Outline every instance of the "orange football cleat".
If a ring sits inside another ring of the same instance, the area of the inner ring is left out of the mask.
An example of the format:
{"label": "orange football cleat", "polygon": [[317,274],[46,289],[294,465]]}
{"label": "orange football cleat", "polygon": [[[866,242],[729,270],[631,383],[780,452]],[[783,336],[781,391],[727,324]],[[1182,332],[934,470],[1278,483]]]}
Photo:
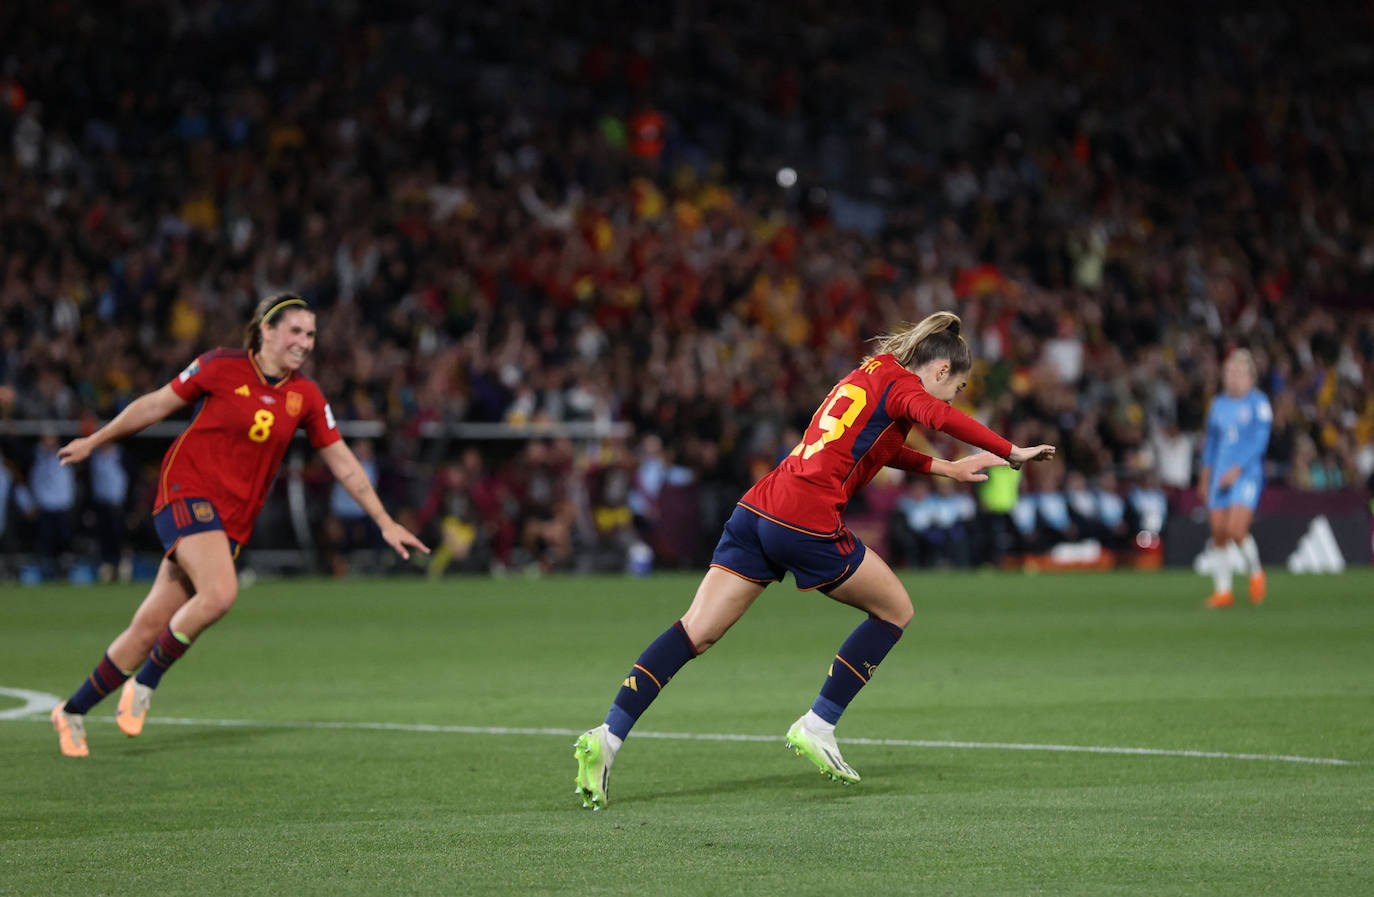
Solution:
{"label": "orange football cleat", "polygon": [[64,756],[75,757],[89,756],[84,730],[84,720],[81,714],[69,714],[65,712],[63,704],[57,704],[51,714],[52,723],[59,736],[59,744],[61,752]]}
{"label": "orange football cleat", "polygon": [[152,690],[132,678],[125,681],[116,710],[116,723],[127,736],[136,737],[141,733],[147,714]]}
{"label": "orange football cleat", "polygon": [[1249,598],[1251,603],[1257,605],[1263,602],[1267,594],[1267,587],[1266,578],[1263,570],[1258,570],[1249,577]]}
{"label": "orange football cleat", "polygon": [[1234,596],[1231,591],[1213,593],[1206,601],[1206,608],[1221,609],[1232,607],[1234,603]]}

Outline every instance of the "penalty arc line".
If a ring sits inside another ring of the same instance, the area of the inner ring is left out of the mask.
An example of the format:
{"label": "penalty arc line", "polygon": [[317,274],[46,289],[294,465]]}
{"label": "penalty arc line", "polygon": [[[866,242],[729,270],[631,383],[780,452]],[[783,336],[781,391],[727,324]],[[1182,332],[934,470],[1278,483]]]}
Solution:
{"label": "penalty arc line", "polygon": [[[937,749],[976,749],[1147,756],[1249,761],[1260,761],[1333,766],[1363,766],[1366,762],[1342,759],[1279,754],[1239,753],[1190,749],[1045,744],[1027,743],[859,738],[840,739],[842,744]],[[500,727],[372,722],[247,720],[178,718],[155,718],[153,724],[234,728],[355,730],[449,734],[577,737],[582,731],[562,728]],[[0,694],[22,697],[30,703],[23,707],[0,712],[0,720],[47,721],[46,713],[60,698],[42,693],[0,688]],[[667,740],[771,743],[782,740],[780,736],[720,733],[686,733],[638,731],[634,737]],[[43,700],[43,716],[35,715],[37,699]]]}

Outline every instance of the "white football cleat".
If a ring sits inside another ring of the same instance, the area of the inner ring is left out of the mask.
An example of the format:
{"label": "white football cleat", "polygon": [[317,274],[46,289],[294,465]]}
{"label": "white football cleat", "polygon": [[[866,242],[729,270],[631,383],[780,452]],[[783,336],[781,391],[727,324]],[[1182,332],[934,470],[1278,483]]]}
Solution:
{"label": "white football cleat", "polygon": [[807,717],[803,716],[792,725],[786,736],[785,743],[799,756],[805,757],[818,767],[821,772],[833,780],[847,785],[860,782],[861,776],[844,761],[836,742],[832,731],[820,731],[807,725]]}

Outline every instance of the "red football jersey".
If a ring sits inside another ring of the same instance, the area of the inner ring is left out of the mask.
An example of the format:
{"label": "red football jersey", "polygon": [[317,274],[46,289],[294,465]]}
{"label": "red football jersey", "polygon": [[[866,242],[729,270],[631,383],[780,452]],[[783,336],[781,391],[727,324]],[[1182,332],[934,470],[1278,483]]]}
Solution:
{"label": "red football jersey", "polygon": [[[741,499],[741,504],[768,517],[819,534],[834,534],[842,527],[842,514],[852,496],[872,478],[881,467],[907,460],[927,457],[903,448],[910,427],[917,423],[948,434],[1004,457],[1013,449],[1012,443],[926,391],[920,378],[906,369],[890,353],[869,358],[833,388],[812,419],[800,443],[779,466],[759,480]],[[911,462],[894,465],[912,469]]]}
{"label": "red football jersey", "polygon": [[329,406],[315,382],[295,372],[275,381],[265,375],[247,349],[218,348],[200,356],[169,384],[182,399],[197,403],[191,422],[166,453],[162,465],[155,512],[177,497],[201,497],[210,500],[219,512],[228,538],[246,544],[281,461],[297,428],[304,426],[313,447],[322,448],[341,439]]}

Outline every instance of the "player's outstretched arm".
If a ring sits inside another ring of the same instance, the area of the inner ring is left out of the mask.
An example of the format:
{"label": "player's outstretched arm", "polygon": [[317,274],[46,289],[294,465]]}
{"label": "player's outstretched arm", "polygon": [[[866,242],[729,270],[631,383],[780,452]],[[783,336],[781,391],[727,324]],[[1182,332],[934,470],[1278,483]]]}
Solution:
{"label": "player's outstretched arm", "polygon": [[988,476],[985,471],[991,467],[1008,465],[1009,461],[987,451],[970,455],[956,461],[933,459],[930,469],[931,474],[944,476],[962,482],[982,482],[987,480]]}
{"label": "player's outstretched arm", "polygon": [[144,395],[129,404],[114,418],[91,435],[73,440],[58,450],[58,458],[63,466],[84,461],[92,452],[103,444],[121,439],[165,418],[188,404],[168,384],[155,391]]}
{"label": "player's outstretched arm", "polygon": [[409,559],[408,546],[428,554],[431,550],[405,527],[390,517],[373,488],[361,464],[346,443],[341,439],[319,450],[321,456],[335,477],[377,524],[384,540],[404,559]]}
{"label": "player's outstretched arm", "polygon": [[1027,447],[1015,446],[1007,456],[1007,460],[1013,469],[1019,469],[1025,463],[1031,461],[1041,461],[1048,460],[1055,455],[1056,447],[1047,444]]}

